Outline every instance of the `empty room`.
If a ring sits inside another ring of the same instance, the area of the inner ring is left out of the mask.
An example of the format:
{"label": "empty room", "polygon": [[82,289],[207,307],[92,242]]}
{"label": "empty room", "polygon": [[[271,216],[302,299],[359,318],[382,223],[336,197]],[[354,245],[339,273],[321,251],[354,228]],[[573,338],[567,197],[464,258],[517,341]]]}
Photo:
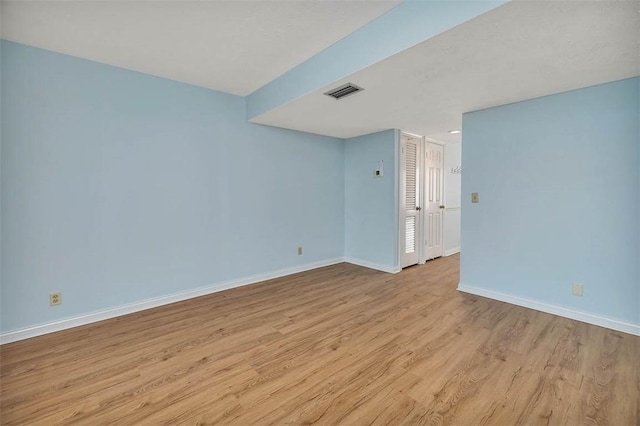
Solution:
{"label": "empty room", "polygon": [[0,425],[197,424],[242,425],[296,424],[591,425],[640,425],[640,1],[435,0],[59,1],[1,0],[0,7]]}

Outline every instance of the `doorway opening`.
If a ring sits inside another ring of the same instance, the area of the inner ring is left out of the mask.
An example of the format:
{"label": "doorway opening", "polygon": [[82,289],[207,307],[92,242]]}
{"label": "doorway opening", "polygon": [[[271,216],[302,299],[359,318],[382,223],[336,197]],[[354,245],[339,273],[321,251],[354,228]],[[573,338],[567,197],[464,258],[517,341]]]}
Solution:
{"label": "doorway opening", "polygon": [[422,264],[429,260],[460,252],[460,192],[461,154],[460,143],[448,145],[414,134],[402,131],[399,136],[399,217],[400,221],[399,250],[400,267],[404,268],[418,264]]}

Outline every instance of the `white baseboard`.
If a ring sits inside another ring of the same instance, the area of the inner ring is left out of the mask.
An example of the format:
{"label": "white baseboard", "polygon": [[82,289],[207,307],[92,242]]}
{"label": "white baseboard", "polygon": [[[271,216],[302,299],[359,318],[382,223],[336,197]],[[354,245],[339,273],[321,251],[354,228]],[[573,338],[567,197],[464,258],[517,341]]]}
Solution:
{"label": "white baseboard", "polygon": [[457,288],[459,291],[489,298],[555,315],[619,331],[638,336],[640,336],[640,324],[635,324],[571,309],[544,303],[538,301],[484,289],[460,283]]}
{"label": "white baseboard", "polygon": [[345,257],[344,262],[350,263],[356,265],[389,273],[393,273],[394,274],[400,272],[402,268],[396,268],[378,264],[359,259],[349,257]]}
{"label": "white baseboard", "polygon": [[460,252],[460,247],[454,247],[456,248],[449,249],[444,251],[443,256],[446,257]]}
{"label": "white baseboard", "polygon": [[80,326],[112,318],[137,312],[225,290],[252,284],[297,273],[344,262],[344,258],[334,258],[270,272],[218,283],[208,286],[160,297],[154,298],[86,314],[25,328],[7,332],[0,334],[0,344],[4,344]]}

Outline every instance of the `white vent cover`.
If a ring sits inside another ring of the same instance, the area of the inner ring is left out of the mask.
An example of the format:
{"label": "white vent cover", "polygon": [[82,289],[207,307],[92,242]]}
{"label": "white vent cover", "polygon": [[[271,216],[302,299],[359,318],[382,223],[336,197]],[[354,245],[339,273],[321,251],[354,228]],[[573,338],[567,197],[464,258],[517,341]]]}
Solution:
{"label": "white vent cover", "polygon": [[324,93],[325,95],[330,96],[336,99],[340,99],[358,92],[364,90],[364,89],[352,83],[348,83],[343,85]]}

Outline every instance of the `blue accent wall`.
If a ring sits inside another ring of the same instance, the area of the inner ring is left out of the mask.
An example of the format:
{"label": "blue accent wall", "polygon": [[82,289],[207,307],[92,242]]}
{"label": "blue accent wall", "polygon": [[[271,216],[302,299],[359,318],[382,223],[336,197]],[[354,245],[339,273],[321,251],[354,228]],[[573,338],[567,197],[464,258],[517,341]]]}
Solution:
{"label": "blue accent wall", "polygon": [[[397,251],[397,238],[398,232],[396,192],[397,187],[395,158],[397,131],[389,130],[345,140],[345,256],[347,260],[352,260],[388,271],[398,269]],[[374,172],[380,160],[384,161],[384,177],[374,178]]]}
{"label": "blue accent wall", "polygon": [[[0,333],[11,331],[242,278],[344,257],[385,270],[397,270],[397,131],[392,130],[346,140],[331,138],[247,123],[243,98],[9,42],[0,42],[0,202]],[[466,114],[463,121],[462,244],[461,283],[468,285],[640,325],[640,78],[636,78]],[[48,293],[62,291],[63,305],[53,308],[48,306]],[[584,284],[584,297],[571,297],[571,282]],[[385,161],[384,178],[372,177],[379,160]],[[480,192],[480,204],[470,204],[470,192]],[[297,256],[297,246],[304,246],[304,255]]]}
{"label": "blue accent wall", "polygon": [[[10,42],[1,41],[2,74],[1,181],[2,218],[1,329],[5,332],[247,276],[343,257],[344,250],[344,144],[342,140],[246,123],[245,99]],[[48,293],[62,291],[63,304],[53,308],[48,305]],[[297,256],[297,246],[304,246],[304,255]]]}
{"label": "blue accent wall", "polygon": [[[633,324],[640,325],[640,77],[465,114],[463,118],[462,231],[461,284],[523,298]],[[584,284],[584,297],[571,296],[572,282]],[[479,204],[470,204],[471,192],[479,192]]]}

